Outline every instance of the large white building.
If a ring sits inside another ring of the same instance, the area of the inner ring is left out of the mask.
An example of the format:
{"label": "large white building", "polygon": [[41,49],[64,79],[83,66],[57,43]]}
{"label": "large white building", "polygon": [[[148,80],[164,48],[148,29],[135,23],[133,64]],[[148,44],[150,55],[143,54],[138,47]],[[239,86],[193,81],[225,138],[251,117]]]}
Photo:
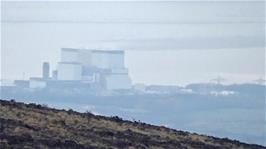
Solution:
{"label": "large white building", "polygon": [[96,50],[92,51],[92,53],[91,62],[93,66],[96,66],[103,69],[112,69],[110,70],[117,69],[125,69],[124,64],[124,51],[99,51]]}
{"label": "large white building", "polygon": [[98,83],[103,87],[108,90],[112,90],[129,89],[131,88],[131,80],[128,74],[128,70],[124,67],[124,51],[118,50],[91,50],[83,49],[61,48],[61,62],[58,63],[57,76],[57,80],[71,81],[71,80],[75,81],[79,80],[83,82],[90,83]]}
{"label": "large white building", "polygon": [[78,81],[76,80],[81,80],[82,76],[82,65],[81,67],[80,63],[72,62],[59,62],[58,65],[58,75],[57,73],[58,80],[73,80]]}

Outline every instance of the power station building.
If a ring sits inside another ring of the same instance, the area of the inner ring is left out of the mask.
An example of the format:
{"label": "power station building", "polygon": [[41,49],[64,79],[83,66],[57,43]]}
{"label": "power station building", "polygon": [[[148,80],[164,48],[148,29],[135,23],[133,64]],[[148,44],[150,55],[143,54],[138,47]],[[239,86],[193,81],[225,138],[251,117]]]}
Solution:
{"label": "power station building", "polygon": [[[57,66],[57,70],[53,71],[53,79],[60,81],[79,81],[82,83],[92,84],[105,89],[109,90],[113,90],[130,89],[131,87],[131,80],[128,74],[128,69],[124,65],[124,51],[118,50],[91,50],[83,49],[61,48],[61,59]],[[43,71],[47,71],[44,68]]]}
{"label": "power station building", "polygon": [[108,90],[106,91],[119,90],[127,90],[131,89],[131,80],[128,74],[128,70],[124,64],[124,51],[118,50],[92,50],[84,49],[62,48],[61,51],[61,58],[57,65],[57,69],[52,71],[52,76],[50,76],[50,66],[48,62],[44,62],[42,68],[42,77],[32,77],[28,80],[15,80],[14,84],[18,87],[28,88],[33,89],[48,88],[54,88],[61,89],[59,88],[82,89],[92,89],[89,91],[101,91]]}

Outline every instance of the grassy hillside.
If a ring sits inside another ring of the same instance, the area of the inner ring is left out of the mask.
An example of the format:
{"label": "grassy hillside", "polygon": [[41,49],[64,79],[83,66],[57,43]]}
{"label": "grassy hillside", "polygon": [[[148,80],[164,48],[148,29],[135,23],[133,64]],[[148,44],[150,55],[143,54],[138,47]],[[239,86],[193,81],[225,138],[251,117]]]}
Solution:
{"label": "grassy hillside", "polygon": [[90,113],[80,113],[70,110],[58,110],[35,104],[27,104],[10,101],[0,100],[0,144],[2,148],[63,148],[65,149],[86,148],[153,148],[157,149],[164,148],[168,149],[177,148],[193,148],[197,149],[204,148],[208,149],[233,148],[251,148],[258,149],[266,147],[255,145],[251,145],[227,139],[223,139],[206,136],[180,131],[178,131],[164,127],[155,126],[139,122],[132,122],[123,120],[117,117],[110,117],[96,116]]}

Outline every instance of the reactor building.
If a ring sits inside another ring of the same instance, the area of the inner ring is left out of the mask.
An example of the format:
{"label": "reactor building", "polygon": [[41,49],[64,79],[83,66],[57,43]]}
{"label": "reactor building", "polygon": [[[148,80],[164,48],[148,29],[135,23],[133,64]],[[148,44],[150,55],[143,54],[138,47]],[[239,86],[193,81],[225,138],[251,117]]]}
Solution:
{"label": "reactor building", "polygon": [[61,60],[57,66],[57,70],[53,72],[53,79],[61,81],[81,81],[82,83],[95,84],[99,86],[108,90],[131,89],[131,80],[128,74],[128,69],[124,65],[124,51],[118,50],[93,50],[83,49],[61,48]]}
{"label": "reactor building", "polygon": [[101,91],[106,90],[106,91],[121,90],[127,90],[131,89],[131,80],[129,76],[128,71],[124,64],[124,51],[120,50],[97,50],[83,49],[65,48],[61,48],[61,58],[57,65],[57,69],[52,71],[52,76],[50,76],[50,67],[48,62],[44,62],[42,68],[42,77],[31,77],[28,81],[24,80],[15,80],[15,85],[22,87],[28,87],[32,89],[49,88],[76,88],[89,89]]}

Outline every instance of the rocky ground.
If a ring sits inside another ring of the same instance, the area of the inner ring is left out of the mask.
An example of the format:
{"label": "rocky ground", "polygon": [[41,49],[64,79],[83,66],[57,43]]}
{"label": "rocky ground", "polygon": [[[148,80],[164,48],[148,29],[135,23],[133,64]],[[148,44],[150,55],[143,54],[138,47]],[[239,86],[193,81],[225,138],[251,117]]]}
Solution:
{"label": "rocky ground", "polygon": [[18,103],[13,100],[9,101],[4,100],[0,100],[0,148],[30,148],[34,149],[39,148],[77,149],[94,148],[144,148],[153,148],[158,149],[162,148],[171,149],[202,149],[223,149],[221,148],[230,149],[234,148],[249,149],[265,149],[265,147],[257,145],[242,143],[241,142],[224,138],[219,138],[189,133],[190,132],[179,131],[160,126],[155,126],[139,122],[134,122],[123,120],[118,117],[111,117],[97,116],[90,113],[79,113],[72,110],[59,110],[50,108],[44,105]]}

